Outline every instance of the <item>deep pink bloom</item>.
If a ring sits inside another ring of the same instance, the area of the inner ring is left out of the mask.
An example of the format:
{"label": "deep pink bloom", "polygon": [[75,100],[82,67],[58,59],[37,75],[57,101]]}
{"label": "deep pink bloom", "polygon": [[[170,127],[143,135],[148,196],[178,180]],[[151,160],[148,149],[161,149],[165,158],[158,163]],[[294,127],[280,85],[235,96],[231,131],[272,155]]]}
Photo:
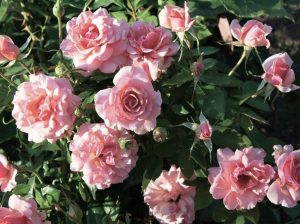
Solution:
{"label": "deep pink bloom", "polygon": [[67,24],[67,30],[68,34],[61,44],[60,48],[65,56],[72,58],[75,68],[83,70],[87,73],[81,73],[86,76],[91,74],[89,73],[96,70],[106,73],[113,73],[118,68],[128,63],[128,59],[124,53],[127,47],[127,37],[129,26],[125,21],[118,22],[118,21],[110,17],[106,9],[100,8],[96,12],[87,11],[83,12],[77,17],[72,18]]}
{"label": "deep pink bloom", "polygon": [[213,167],[208,169],[209,172],[208,179],[211,184],[210,191],[214,199],[223,199],[224,204],[227,209],[232,210],[237,209],[235,210],[251,209],[255,207],[257,203],[263,200],[269,187],[269,184],[275,173],[275,172],[271,166],[264,163],[265,152],[261,149],[251,147],[240,150],[236,150],[234,153],[230,148],[218,149],[217,156],[220,167]]}
{"label": "deep pink bloom", "polygon": [[13,40],[9,37],[4,35],[0,35],[0,63],[7,61],[9,61],[16,60],[20,52],[19,48],[14,44]]}
{"label": "deep pink bloom", "polygon": [[159,77],[160,73],[166,70],[170,66],[172,61],[172,57],[177,53],[179,47],[177,43],[172,41],[172,36],[171,32],[162,27],[155,27],[153,23],[149,24],[145,22],[139,21],[130,26],[130,30],[128,36],[128,44],[127,51],[130,58],[135,62],[147,63],[149,67],[151,75],[151,79],[154,81]]}
{"label": "deep pink bloom", "polygon": [[251,47],[265,46],[268,48],[270,47],[270,43],[266,36],[271,33],[272,29],[273,28],[269,26],[264,24],[259,21],[255,20],[250,20],[245,23],[243,27],[241,27],[238,21],[239,20],[234,19],[230,24],[231,32],[234,38],[235,38],[242,44],[246,46]]}
{"label": "deep pink bloom", "polygon": [[15,178],[17,173],[17,171],[9,162],[5,156],[0,154],[0,181],[1,191],[3,192],[10,191],[16,186],[16,182]]}
{"label": "deep pink bloom", "polygon": [[144,200],[148,205],[150,209],[150,212],[159,222],[169,224],[182,223],[189,224],[193,223],[195,217],[194,204],[194,199],[196,192],[194,187],[185,185],[184,181],[188,179],[182,174],[181,170],[173,165],[169,171],[162,171],[161,175],[154,181],[151,180],[144,192]]}
{"label": "deep pink bloom", "polygon": [[12,115],[16,121],[17,127],[22,131],[28,134],[28,140],[38,143],[47,140],[52,143],[66,135],[69,135],[72,131],[75,118],[74,111],[80,102],[80,98],[72,94],[72,87],[68,79],[62,78],[50,77],[40,73],[36,75],[30,75],[29,80],[19,85],[13,100],[14,108],[13,107]]}
{"label": "deep pink bloom", "polygon": [[300,87],[293,84],[295,80],[295,76],[294,72],[291,68],[293,62],[292,60],[287,53],[279,53],[274,55],[273,55],[265,60],[262,65],[265,73],[263,74],[262,78],[272,85],[274,86],[282,92],[289,92],[300,88]]}
{"label": "deep pink bloom", "polygon": [[38,211],[37,209],[37,205],[34,199],[25,199],[15,195],[11,195],[9,199],[9,208],[1,207],[0,210],[0,223],[7,224],[48,224],[52,223],[46,220],[46,215],[43,213]]}
{"label": "deep pink bloom", "polygon": [[[138,147],[136,142],[127,130],[119,131],[107,128],[104,124],[95,124],[85,123],[80,127],[78,132],[75,134],[73,139],[70,144],[70,151],[72,151],[71,160],[71,171],[83,172],[83,180],[89,185],[94,185],[99,189],[103,189],[108,188],[112,184],[120,183],[127,178],[129,173],[135,166],[138,157],[137,156]],[[121,148],[121,142],[126,143],[122,145],[126,147]]]}
{"label": "deep pink bloom", "polygon": [[274,153],[273,153],[278,170],[278,176],[276,180],[270,186],[268,191],[267,196],[270,201],[275,204],[280,204],[286,207],[292,207],[296,206],[298,201],[300,201],[300,150],[293,151],[293,145],[286,145],[283,147],[279,145],[275,145],[274,148]]}
{"label": "deep pink bloom", "polygon": [[190,18],[189,9],[187,2],[185,0],[184,7],[184,8],[172,5],[166,5],[161,11],[158,16],[159,18],[160,25],[166,28],[170,29],[174,32],[183,32],[189,30],[193,24],[194,24],[195,20]]}
{"label": "deep pink bloom", "polygon": [[212,134],[212,129],[208,120],[204,121],[206,122],[201,123],[198,127],[196,131],[197,137],[201,140],[209,140],[211,138]]}
{"label": "deep pink bloom", "polygon": [[108,127],[120,129],[124,128],[133,131],[138,134],[143,134],[152,130],[156,127],[156,117],[160,114],[162,101],[160,93],[154,91],[152,84],[143,68],[132,66],[128,66],[122,68],[115,76],[113,82],[116,85],[112,88],[101,90],[95,95],[95,107],[98,114],[104,121]]}

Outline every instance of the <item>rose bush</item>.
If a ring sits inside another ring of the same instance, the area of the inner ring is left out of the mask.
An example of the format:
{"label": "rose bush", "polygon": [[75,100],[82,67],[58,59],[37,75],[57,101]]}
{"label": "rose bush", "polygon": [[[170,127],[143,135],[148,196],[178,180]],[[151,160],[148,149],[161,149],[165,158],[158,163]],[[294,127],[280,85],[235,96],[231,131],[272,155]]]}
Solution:
{"label": "rose bush", "polygon": [[0,223],[61,223],[65,224],[132,223],[208,223],[264,223],[298,223],[300,218],[299,139],[300,122],[299,115],[299,63],[298,40],[300,27],[298,6],[291,1],[274,0],[230,1],[184,0],[172,1],[117,0],[113,1],[49,0],[11,1],[1,0],[0,5],[0,134]]}

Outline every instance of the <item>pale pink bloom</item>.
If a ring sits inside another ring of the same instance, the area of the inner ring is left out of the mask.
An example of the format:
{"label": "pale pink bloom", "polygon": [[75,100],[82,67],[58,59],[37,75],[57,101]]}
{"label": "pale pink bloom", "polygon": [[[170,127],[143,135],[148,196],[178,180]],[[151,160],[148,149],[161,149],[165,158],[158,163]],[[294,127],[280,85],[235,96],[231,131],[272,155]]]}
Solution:
{"label": "pale pink bloom", "polygon": [[69,80],[62,78],[50,77],[40,73],[36,75],[30,75],[29,80],[19,85],[13,100],[14,107],[12,113],[12,115],[16,121],[17,127],[22,131],[28,134],[28,140],[38,143],[47,140],[51,143],[53,143],[57,140],[67,135],[71,134],[75,117],[74,112],[76,108],[80,103],[80,98],[72,94],[72,88]]}
{"label": "pale pink bloom", "polygon": [[217,156],[220,167],[213,167],[208,169],[209,172],[208,179],[211,184],[210,191],[214,199],[223,199],[224,204],[227,209],[232,210],[237,209],[235,210],[251,209],[255,207],[257,203],[263,200],[269,187],[270,182],[274,176],[275,172],[271,166],[264,163],[265,152],[261,149],[251,147],[240,150],[236,150],[234,153],[230,148],[218,149]]}
{"label": "pale pink bloom", "polygon": [[159,77],[160,73],[166,70],[170,66],[173,59],[172,58],[177,52],[179,48],[177,42],[172,42],[172,36],[171,32],[162,27],[155,27],[153,23],[148,24],[148,23],[142,21],[138,21],[130,26],[130,30],[128,36],[128,43],[127,52],[130,58],[134,61],[140,62],[148,64],[151,74],[151,79],[154,81]]}
{"label": "pale pink bloom", "polygon": [[16,182],[15,178],[16,178],[17,171],[9,162],[5,156],[0,154],[0,181],[1,191],[4,192],[10,191],[16,186]]}
{"label": "pale pink bloom", "polygon": [[0,35],[0,63],[7,61],[9,61],[16,60],[20,52],[19,48],[14,44],[13,40],[9,37],[4,35]]}
{"label": "pale pink bloom", "polygon": [[161,11],[158,16],[159,18],[160,25],[166,28],[170,29],[174,32],[183,32],[189,30],[193,24],[194,24],[195,20],[190,18],[189,9],[187,2],[185,0],[184,7],[184,8],[179,7],[174,5],[166,5]]}
{"label": "pale pink bloom", "polygon": [[295,80],[295,76],[294,72],[291,68],[293,62],[292,60],[287,53],[279,53],[274,55],[273,55],[265,60],[262,65],[265,73],[263,74],[262,78],[282,92],[289,92],[300,88],[300,87],[293,84]]}
{"label": "pale pink bloom", "polygon": [[146,73],[142,68],[133,66],[125,66],[115,76],[113,82],[115,86],[112,88],[101,90],[95,95],[95,105],[96,111],[108,127],[120,129],[124,128],[133,131],[138,134],[143,134],[152,130],[156,127],[156,119],[160,113],[162,100],[159,91],[155,92],[151,83]]}
{"label": "pale pink bloom", "polygon": [[196,191],[194,186],[189,186],[184,184],[184,181],[188,179],[184,176],[179,168],[176,169],[175,165],[172,165],[169,171],[162,171],[161,175],[154,181],[151,180],[144,192],[144,200],[148,205],[150,209],[150,214],[154,215],[154,216],[159,222],[169,224],[179,224],[183,223],[188,224],[192,224],[195,218],[194,203],[194,199]]}
{"label": "pale pink bloom", "polygon": [[127,47],[127,37],[129,26],[125,21],[118,22],[118,21],[110,17],[106,9],[100,8],[96,12],[87,11],[83,12],[77,17],[73,18],[68,22],[66,27],[68,34],[61,44],[60,47],[64,55],[73,59],[74,66],[78,69],[84,70],[83,75],[88,76],[92,71],[99,70],[105,73],[113,73],[118,68],[128,63],[128,59],[124,53]]}
{"label": "pale pink bloom", "polygon": [[201,74],[204,68],[204,66],[201,59],[200,59],[196,60],[196,61],[192,63],[191,68],[191,72],[194,77],[199,77]]}
{"label": "pale pink bloom", "polygon": [[196,131],[197,137],[201,140],[209,140],[211,138],[212,134],[212,129],[208,120],[204,121],[206,122],[201,123],[198,127]]}
{"label": "pale pink bloom", "polygon": [[[73,139],[70,144],[70,152],[72,150],[70,170],[78,172],[83,172],[83,179],[88,185],[95,186],[99,189],[104,189],[109,187],[113,184],[120,183],[127,178],[129,173],[136,165],[138,147],[136,142],[127,130],[123,130],[119,131],[107,128],[104,124],[95,124],[85,123],[79,127],[79,131],[75,134]],[[120,145],[121,141],[126,141],[125,148],[121,148]]]}
{"label": "pale pink bloom", "polygon": [[276,164],[278,168],[278,176],[276,180],[270,186],[268,191],[267,196],[270,201],[275,204],[280,204],[286,207],[292,207],[296,206],[298,201],[300,201],[300,150],[293,151],[293,147],[290,145],[286,145],[283,147],[276,145],[274,148],[274,156]]}
{"label": "pale pink bloom", "polygon": [[1,207],[0,210],[0,223],[9,224],[50,224],[51,222],[46,220],[46,215],[43,213],[38,211],[37,209],[37,205],[34,199],[26,199],[22,198],[19,196],[15,195],[11,195],[9,199],[9,208]]}
{"label": "pale pink bloom", "polygon": [[230,26],[233,37],[235,38],[242,44],[249,47],[254,47],[265,46],[268,48],[270,47],[270,43],[266,36],[271,33],[272,29],[273,28],[269,26],[264,24],[259,21],[255,20],[250,20],[245,23],[243,27],[239,24],[238,20],[234,19],[231,23]]}

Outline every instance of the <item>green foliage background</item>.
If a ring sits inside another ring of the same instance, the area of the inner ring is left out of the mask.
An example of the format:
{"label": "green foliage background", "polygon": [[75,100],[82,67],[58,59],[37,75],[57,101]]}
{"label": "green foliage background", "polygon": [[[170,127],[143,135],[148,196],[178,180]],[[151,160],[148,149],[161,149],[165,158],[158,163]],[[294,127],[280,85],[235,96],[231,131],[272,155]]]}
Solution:
{"label": "green foliage background", "polygon": [[[244,18],[258,18],[273,26],[274,30],[271,36],[271,50],[259,49],[260,56],[265,59],[272,53],[287,51],[293,57],[296,76],[300,71],[300,53],[299,48],[300,24],[300,0],[190,0],[189,4],[192,16],[199,16],[198,23],[195,27],[197,37],[200,41],[200,52],[194,42],[192,56],[196,60],[203,51],[205,70],[201,76],[199,86],[195,88],[193,97],[194,81],[189,69],[191,61],[188,52],[184,52],[179,64],[176,59],[168,71],[154,84],[156,89],[160,91],[163,99],[162,112],[158,120],[158,126],[166,128],[169,133],[168,140],[163,143],[156,143],[150,134],[135,137],[140,145],[138,164],[124,183],[115,185],[108,189],[100,191],[89,187],[81,179],[80,174],[69,171],[70,155],[68,149],[68,140],[62,140],[53,145],[48,143],[34,144],[27,141],[27,136],[16,129],[15,123],[11,116],[12,106],[11,102],[17,85],[28,79],[28,70],[53,75],[65,76],[73,81],[75,93],[84,100],[79,109],[76,127],[86,121],[101,122],[93,107],[93,95],[100,90],[112,86],[113,75],[105,75],[98,72],[85,79],[73,70],[71,61],[61,58],[59,53],[58,20],[51,12],[56,0],[0,0],[0,26],[1,34],[9,35],[19,47],[30,37],[32,51],[22,67],[18,62],[8,69],[0,69],[0,148],[19,169],[18,185],[12,192],[23,196],[30,195],[35,198],[40,208],[49,214],[52,223],[155,223],[154,218],[149,216],[147,206],[143,203],[142,190],[151,179],[156,179],[163,169],[168,169],[170,164],[175,164],[181,167],[186,176],[191,176],[194,170],[198,178],[192,184],[197,186],[196,205],[196,223],[213,223],[220,222],[241,224],[248,223],[300,223],[300,207],[286,209],[263,201],[253,210],[242,212],[226,211],[221,201],[213,201],[208,191],[207,168],[216,164],[215,152],[218,147],[230,147],[234,149],[251,145],[265,149],[268,155],[266,161],[273,164],[271,156],[273,144],[293,144],[296,149],[300,147],[299,91],[275,97],[275,92],[267,102],[260,96],[253,98],[261,79],[247,74],[244,67],[240,67],[235,76],[229,78],[227,74],[237,61],[242,52],[238,47],[232,53],[228,46],[217,44],[221,39],[217,26],[218,18],[225,15],[229,20],[237,17]],[[167,1],[161,0],[156,1],[136,0],[63,0],[64,15],[62,17],[62,30],[65,37],[65,23],[84,9],[96,10],[100,7],[106,7],[113,17],[126,20],[131,23],[137,20],[158,23],[157,15]],[[186,128],[175,125],[186,122],[196,122],[201,110],[214,127],[213,140],[212,164],[210,163],[208,151],[203,143],[198,143],[192,152],[191,159],[189,149],[194,139],[194,133]],[[260,63],[255,55],[251,55],[246,68],[251,73],[258,76],[262,74]],[[9,193],[2,194],[2,204],[6,205]],[[176,1],[176,5],[183,5],[183,1]],[[298,75],[296,83],[300,84]]]}

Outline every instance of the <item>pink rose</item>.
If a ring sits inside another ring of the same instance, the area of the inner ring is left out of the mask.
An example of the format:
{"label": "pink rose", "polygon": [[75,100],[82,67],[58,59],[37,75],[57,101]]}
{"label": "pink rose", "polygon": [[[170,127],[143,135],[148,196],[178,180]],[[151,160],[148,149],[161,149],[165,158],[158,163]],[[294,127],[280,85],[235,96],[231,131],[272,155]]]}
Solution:
{"label": "pink rose", "polygon": [[201,123],[198,127],[196,131],[197,137],[201,140],[209,140],[211,138],[212,134],[212,129],[208,120],[204,121],[206,122]]}
{"label": "pink rose", "polygon": [[67,30],[68,34],[61,44],[60,47],[64,55],[73,59],[73,61],[75,68],[84,70],[88,73],[81,73],[86,76],[91,72],[99,69],[101,72],[108,73],[112,73],[119,67],[128,63],[128,60],[124,53],[127,47],[127,36],[129,28],[128,24],[124,21],[119,22],[109,16],[108,12],[104,9],[101,8],[94,12],[89,11],[83,12],[77,17],[72,18],[67,24]]}
{"label": "pink rose", "polygon": [[175,165],[172,165],[169,171],[162,171],[161,175],[154,181],[151,180],[144,192],[144,200],[148,205],[150,209],[150,212],[159,222],[169,224],[182,223],[189,224],[193,223],[195,218],[194,203],[194,199],[196,192],[194,187],[185,185],[184,181],[188,179],[182,175],[180,168],[176,169]]}
{"label": "pink rose", "polygon": [[174,32],[183,32],[189,30],[193,24],[194,24],[195,20],[190,18],[189,9],[187,2],[185,0],[184,7],[184,8],[172,5],[168,5],[164,6],[164,9],[158,14],[160,25],[166,28],[170,29]]}
{"label": "pink rose", "polygon": [[0,223],[9,224],[48,224],[52,223],[46,220],[46,216],[45,214],[38,211],[36,202],[32,199],[25,199],[15,195],[11,195],[9,199],[9,208],[1,207],[0,210]]}
{"label": "pink rose", "polygon": [[143,134],[152,130],[156,127],[156,118],[160,113],[162,100],[160,93],[154,91],[152,84],[148,78],[146,73],[142,68],[133,66],[128,66],[122,68],[115,76],[113,82],[115,86],[114,87],[99,91],[95,96],[95,107],[98,114],[104,121],[108,127],[120,129],[124,128],[133,131],[138,134]]}
{"label": "pink rose", "polygon": [[89,185],[94,185],[99,189],[103,189],[108,188],[112,184],[120,183],[127,178],[129,173],[136,165],[138,147],[136,142],[127,130],[119,131],[107,128],[104,124],[95,124],[85,123],[79,127],[79,131],[75,134],[73,139],[70,144],[70,152],[72,150],[70,170],[78,172],[83,172],[83,180]]}
{"label": "pink rose", "polygon": [[128,43],[127,52],[132,60],[135,61],[147,63],[149,67],[152,81],[156,80],[159,76],[161,72],[165,71],[171,64],[172,58],[177,52],[179,47],[177,43],[172,41],[172,34],[167,30],[161,27],[155,27],[153,23],[149,24],[145,22],[139,21],[130,26],[130,30],[128,36]]}
{"label": "pink rose", "polygon": [[295,80],[295,76],[294,72],[291,68],[293,62],[292,60],[287,53],[279,53],[274,55],[273,55],[265,60],[262,65],[265,73],[263,74],[262,78],[272,85],[274,86],[282,92],[289,92],[300,88],[300,87],[293,84]]}
{"label": "pink rose", "polygon": [[201,60],[199,59],[197,60],[196,61],[192,63],[191,68],[191,72],[194,77],[199,77],[202,72],[204,68],[204,66]]}
{"label": "pink rose", "polygon": [[50,77],[40,73],[37,75],[30,75],[30,80],[19,85],[13,100],[14,107],[12,113],[12,115],[16,121],[17,127],[22,131],[28,134],[28,140],[38,143],[47,139],[50,143],[54,143],[57,140],[67,135],[71,134],[75,117],[74,112],[76,108],[80,103],[80,98],[72,94],[72,88],[70,82],[66,79],[62,78]]}
{"label": "pink rose", "polygon": [[0,181],[1,191],[4,192],[10,191],[16,186],[16,182],[15,178],[17,173],[17,170],[10,164],[5,156],[0,154]]}
{"label": "pink rose", "polygon": [[270,165],[264,164],[264,158],[266,155],[264,150],[251,147],[249,148],[245,148],[241,150],[236,150],[234,153],[230,148],[218,149],[217,156],[220,167],[213,167],[208,169],[209,172],[208,179],[211,184],[210,191],[214,199],[223,199],[224,204],[227,209],[232,210],[237,209],[235,210],[251,209],[255,207],[257,203],[263,200],[268,190],[269,184],[275,173],[273,169]]}
{"label": "pink rose", "polygon": [[7,61],[9,61],[16,60],[20,52],[19,48],[14,44],[13,40],[9,37],[4,35],[0,35],[0,63]]}
{"label": "pink rose", "polygon": [[300,150],[293,151],[293,147],[291,145],[287,145],[283,147],[279,146],[274,146],[275,151],[274,152],[275,161],[278,168],[278,176],[276,180],[271,184],[267,193],[267,196],[270,201],[275,204],[280,204],[286,207],[292,207],[296,206],[298,201],[300,201]]}
{"label": "pink rose", "polygon": [[239,20],[234,19],[230,24],[231,32],[234,38],[235,38],[241,43],[246,46],[251,47],[265,46],[268,48],[270,47],[270,43],[266,36],[271,33],[272,29],[273,28],[269,26],[264,24],[259,21],[255,20],[250,20],[245,23],[243,27],[241,27],[238,21]]}

